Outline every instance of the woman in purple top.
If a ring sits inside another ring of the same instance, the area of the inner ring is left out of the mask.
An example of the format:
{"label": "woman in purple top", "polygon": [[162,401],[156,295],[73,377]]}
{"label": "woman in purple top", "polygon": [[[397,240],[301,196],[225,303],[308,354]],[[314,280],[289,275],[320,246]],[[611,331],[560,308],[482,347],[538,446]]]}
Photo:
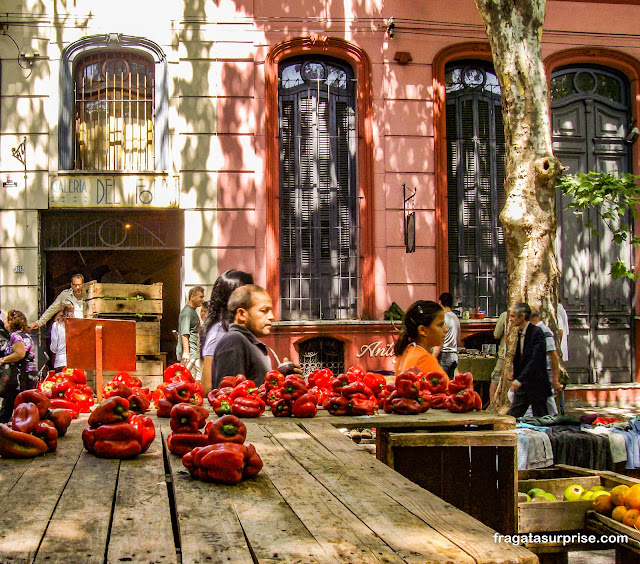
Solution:
{"label": "woman in purple top", "polygon": [[0,422],[4,423],[10,420],[13,410],[14,401],[19,392],[35,388],[37,384],[37,366],[35,360],[35,345],[28,332],[28,326],[26,316],[20,311],[13,309],[8,312],[4,324],[10,335],[9,340],[2,352],[2,358],[0,358],[0,364],[7,365],[10,370],[10,376],[3,387],[3,403],[0,412]]}
{"label": "woman in purple top", "polygon": [[246,272],[230,269],[219,276],[212,289],[208,314],[202,325],[200,336],[200,355],[203,360],[202,377],[202,383],[206,395],[210,391],[212,384],[212,367],[215,350],[218,342],[224,333],[228,331],[230,321],[227,306],[230,295],[238,287],[254,283],[252,275]]}

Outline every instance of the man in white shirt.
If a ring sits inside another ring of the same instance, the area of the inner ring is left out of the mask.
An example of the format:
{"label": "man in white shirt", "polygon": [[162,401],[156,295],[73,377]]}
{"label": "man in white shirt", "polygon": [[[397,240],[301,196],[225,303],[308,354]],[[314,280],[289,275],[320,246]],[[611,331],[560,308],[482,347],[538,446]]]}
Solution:
{"label": "man in white shirt", "polygon": [[453,298],[452,294],[445,292],[440,295],[439,302],[442,305],[445,312],[445,323],[447,330],[444,342],[442,347],[434,347],[432,353],[438,359],[439,363],[447,373],[450,379],[453,379],[458,362],[458,339],[460,332],[460,322],[456,314],[452,312]]}
{"label": "man in white shirt", "polygon": [[37,330],[44,325],[61,310],[64,305],[69,304],[74,307],[74,318],[84,318],[84,303],[82,291],[82,286],[84,282],[84,276],[81,274],[76,274],[72,276],[71,287],[61,292],[54,301],[40,317],[37,321],[31,323],[28,327],[32,330]]}

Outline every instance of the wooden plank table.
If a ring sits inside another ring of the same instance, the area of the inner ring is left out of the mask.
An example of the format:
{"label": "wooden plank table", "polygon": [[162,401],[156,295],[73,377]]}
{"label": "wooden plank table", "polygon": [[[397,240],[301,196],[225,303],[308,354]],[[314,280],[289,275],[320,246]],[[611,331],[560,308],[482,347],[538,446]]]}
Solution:
{"label": "wooden plank table", "polygon": [[55,453],[27,461],[0,460],[0,490],[4,504],[0,522],[0,562],[46,562],[50,564],[76,562],[161,562],[165,563],[226,562],[382,562],[537,563],[537,557],[522,547],[496,542],[491,529],[395,472],[338,431],[329,416],[303,420],[266,417],[247,421],[249,442],[254,443],[266,466],[257,478],[232,487],[193,480],[182,466],[180,458],[168,453],[163,440],[170,431],[167,419],[155,419],[158,437],[147,454],[125,461],[99,459],[83,451],[80,435],[87,419],[86,415],[74,421]]}

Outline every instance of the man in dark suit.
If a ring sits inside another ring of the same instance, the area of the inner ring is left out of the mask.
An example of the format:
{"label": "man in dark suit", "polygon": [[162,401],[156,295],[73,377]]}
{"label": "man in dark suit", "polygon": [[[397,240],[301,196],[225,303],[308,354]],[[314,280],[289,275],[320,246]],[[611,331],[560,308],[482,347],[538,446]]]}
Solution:
{"label": "man in dark suit", "polygon": [[548,397],[552,394],[546,367],[546,346],[544,333],[540,328],[530,323],[531,308],[525,303],[517,303],[509,309],[509,323],[518,329],[518,343],[514,357],[511,389],[515,395],[512,406],[508,412],[509,416],[522,417],[531,404],[534,417],[548,414],[546,402]]}

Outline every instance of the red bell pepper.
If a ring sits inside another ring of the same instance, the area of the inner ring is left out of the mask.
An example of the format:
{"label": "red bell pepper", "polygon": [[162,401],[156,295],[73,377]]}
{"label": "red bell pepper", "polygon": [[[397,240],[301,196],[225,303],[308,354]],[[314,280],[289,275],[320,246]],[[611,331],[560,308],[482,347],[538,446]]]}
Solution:
{"label": "red bell pepper", "polygon": [[210,443],[229,442],[243,444],[246,439],[247,429],[245,425],[240,419],[233,415],[226,415],[213,422],[208,433],[208,438]]}
{"label": "red bell pepper", "polygon": [[231,407],[233,415],[240,417],[246,417],[253,418],[261,416],[264,411],[266,406],[264,402],[259,397],[246,396],[248,397],[237,397],[233,402]]}
{"label": "red bell pepper", "polygon": [[31,434],[13,430],[4,424],[0,424],[0,455],[4,458],[32,458],[38,456],[47,452],[48,448],[46,443],[42,439]]}
{"label": "red bell pepper", "polygon": [[257,397],[258,389],[253,381],[249,380],[245,380],[233,388],[233,389],[229,396],[229,397],[233,403],[236,399],[242,397]]}
{"label": "red bell pepper", "polygon": [[157,411],[156,413],[158,417],[168,418],[172,409],[174,404],[169,401],[165,398],[160,398],[157,403]]}
{"label": "red bell pepper", "polygon": [[278,401],[282,399],[281,394],[281,389],[279,388],[275,388],[268,391],[266,399],[264,400],[266,404],[272,407],[274,402]]}
{"label": "red bell pepper", "polygon": [[143,395],[133,393],[128,397],[129,405],[129,411],[138,414],[143,414],[149,409],[150,403],[148,399]]}
{"label": "red bell pepper", "polygon": [[303,380],[293,375],[285,377],[281,390],[281,398],[292,402],[309,391]]}
{"label": "red bell pepper", "polygon": [[312,393],[316,397],[318,405],[322,405],[327,397],[329,397],[329,393],[328,389],[324,388],[320,388],[316,386],[309,388],[309,393]]}
{"label": "red bell pepper", "polygon": [[269,391],[266,387],[264,383],[258,387],[258,391],[257,395],[260,399],[266,403],[267,402],[267,398]]}
{"label": "red bell pepper", "polygon": [[317,399],[315,395],[311,393],[306,393],[295,400],[291,409],[291,413],[293,417],[304,418],[314,417],[317,412]]}
{"label": "red bell pepper", "polygon": [[197,391],[195,391],[192,397],[189,401],[190,404],[198,407],[203,405],[204,399],[203,394]]}
{"label": "red bell pepper", "polygon": [[376,397],[381,393],[384,388],[386,384],[386,380],[382,375],[375,373],[367,372],[364,377],[363,381],[366,386],[371,390]]}
{"label": "red bell pepper", "polygon": [[332,395],[327,398],[323,404],[323,406],[329,413],[329,414],[338,416],[347,414],[347,410],[349,406],[349,402],[346,398],[341,395]]}
{"label": "red bell pepper", "polygon": [[373,398],[365,399],[357,397],[353,397],[349,400],[349,404],[347,409],[347,413],[354,416],[367,415],[371,415],[375,414],[378,409],[377,404]]}
{"label": "red bell pepper", "polygon": [[348,369],[347,374],[349,382],[360,381],[364,380],[365,372],[359,366],[353,366]]}
{"label": "red bell pepper", "polygon": [[462,413],[476,409],[482,410],[482,403],[479,395],[474,390],[464,389],[457,393],[449,396],[445,401],[445,407],[450,411],[454,413]]}
{"label": "red bell pepper", "polygon": [[193,383],[195,379],[189,370],[183,364],[179,363],[174,363],[166,368],[164,372],[163,378],[165,382],[172,382],[178,380],[185,381]]}
{"label": "red bell pepper", "polygon": [[118,396],[125,398],[129,398],[132,394],[132,389],[128,386],[121,382],[117,382],[112,380],[112,381],[106,383],[103,387],[103,394],[106,399],[111,397]]}
{"label": "red bell pepper", "polygon": [[275,388],[280,388],[283,384],[285,378],[283,374],[276,370],[270,370],[265,376],[264,384],[268,391],[269,390]]}
{"label": "red bell pepper", "polygon": [[246,445],[246,452],[244,460],[245,466],[243,472],[243,478],[253,478],[259,473],[263,466],[263,462],[262,460],[256,451],[255,447],[251,444]]}
{"label": "red bell pepper", "polygon": [[216,415],[221,416],[231,414],[231,401],[229,397],[224,394],[220,394],[213,398],[210,402],[212,408]]}
{"label": "red bell pepper", "polygon": [[64,409],[50,409],[44,416],[45,419],[51,421],[55,427],[58,432],[58,436],[60,437],[65,435],[70,424],[72,420],[72,418],[68,411]]}
{"label": "red bell pepper", "polygon": [[90,394],[83,390],[76,388],[71,393],[69,398],[72,402],[76,404],[80,413],[90,413],[90,408],[94,405],[93,392]]}
{"label": "red bell pepper", "polygon": [[423,385],[431,394],[446,393],[448,386],[449,382],[449,378],[446,374],[436,371],[432,371],[423,376]]}
{"label": "red bell pepper", "polygon": [[142,438],[140,433],[135,427],[128,423],[124,422],[118,423],[104,424],[97,428],[84,428],[82,435],[82,439],[86,450],[102,458],[124,459],[136,456],[142,452]]}
{"label": "red bell pepper", "polygon": [[182,403],[173,406],[170,413],[170,426],[173,432],[180,433],[196,433],[201,428],[205,426],[208,415],[208,410],[190,404]]}
{"label": "red bell pepper", "polygon": [[79,414],[79,406],[70,400],[54,398],[50,400],[50,409],[63,409],[67,410],[73,419],[77,418]]}
{"label": "red bell pepper", "polygon": [[70,399],[71,392],[75,389],[75,384],[70,381],[65,381],[61,382],[58,382],[53,385],[51,389],[51,398]]}
{"label": "red bell pepper", "polygon": [[87,383],[86,372],[82,369],[67,368],[63,371],[71,381],[76,385],[86,385]]}
{"label": "red bell pepper", "polygon": [[437,393],[431,395],[431,408],[436,409],[446,409],[445,403],[446,399],[447,399],[448,395],[444,393]]}
{"label": "red bell pepper", "polygon": [[155,427],[151,418],[145,415],[131,414],[128,420],[129,424],[140,433],[141,439],[141,446],[142,448],[141,453],[145,453],[149,448],[155,438]]}
{"label": "red bell pepper", "polygon": [[330,386],[331,392],[337,395],[342,393],[342,388],[348,385],[350,382],[347,374],[340,374],[332,379]]}
{"label": "red bell pepper", "polygon": [[353,397],[358,397],[364,399],[373,397],[373,393],[363,382],[358,380],[353,382],[342,388],[342,395],[348,399],[350,399]]}
{"label": "red bell pepper", "polygon": [[56,450],[58,441],[58,432],[55,426],[50,425],[51,421],[40,421],[32,433],[36,437],[41,439],[47,444],[47,452],[52,452]]}
{"label": "red bell pepper", "polygon": [[243,374],[239,374],[235,376],[227,376],[223,377],[220,383],[219,388],[229,387],[233,388],[242,382],[248,380]]}
{"label": "red bell pepper", "polygon": [[448,385],[448,395],[456,394],[461,391],[465,389],[473,390],[473,375],[469,372],[464,373],[459,373],[454,376],[453,380],[450,381]]}
{"label": "red bell pepper", "polygon": [[393,400],[401,397],[395,389],[394,391],[390,392],[388,396],[385,399],[381,406],[385,413],[393,413],[393,407],[392,402]]}
{"label": "red bell pepper", "polygon": [[197,432],[198,433],[170,433],[167,437],[167,446],[174,455],[183,456],[194,448],[209,445],[208,435]]}
{"label": "red bell pepper", "polygon": [[395,384],[398,395],[404,398],[416,399],[418,398],[421,386],[421,373],[417,373],[410,369],[409,370],[405,370],[396,377]]}
{"label": "red bell pepper", "polygon": [[38,425],[40,418],[38,408],[34,403],[21,403],[14,409],[11,422],[11,426],[14,430],[25,433],[32,433]]}
{"label": "red bell pepper", "polygon": [[169,383],[162,381],[151,394],[151,399],[154,404],[157,408],[158,405],[158,401],[166,396],[164,391],[166,387]]}
{"label": "red bell pepper", "polygon": [[416,401],[421,405],[421,412],[426,412],[431,406],[431,393],[426,390],[421,390],[419,396]]}
{"label": "red bell pepper", "polygon": [[408,415],[417,414],[422,412],[422,406],[417,400],[404,397],[398,397],[390,401],[391,407],[392,412],[401,415]]}
{"label": "red bell pepper", "polygon": [[88,422],[90,427],[95,428],[107,424],[111,424],[121,422],[125,422],[129,416],[129,404],[128,400],[119,396],[115,396],[105,400],[95,408],[89,417]]}
{"label": "red bell pepper", "polygon": [[175,381],[168,385],[164,390],[166,399],[173,404],[184,402],[189,402],[194,394],[194,390],[190,382],[183,381]]}
{"label": "red bell pepper", "polygon": [[334,377],[333,373],[330,369],[327,368],[323,369],[318,369],[315,373],[312,384],[310,381],[310,386],[316,386],[321,389],[325,389],[326,390],[331,388],[331,383]]}
{"label": "red bell pepper", "polygon": [[135,382],[132,376],[128,372],[124,371],[120,371],[114,375],[111,381],[115,383],[119,382],[130,388],[135,387]]}
{"label": "red bell pepper", "polygon": [[182,459],[183,464],[193,477],[205,481],[210,481],[233,485],[239,483],[242,478],[245,463],[246,449],[243,445],[231,443],[223,443],[221,444],[213,444],[203,447],[199,447],[184,455]]}
{"label": "red bell pepper", "polygon": [[274,417],[286,417],[291,416],[292,412],[292,402],[281,398],[272,402],[270,406],[272,413]]}
{"label": "red bell pepper", "polygon": [[50,399],[45,395],[34,390],[27,390],[18,394],[14,402],[14,408],[23,403],[33,403],[38,407],[39,417],[42,418],[50,407]]}

